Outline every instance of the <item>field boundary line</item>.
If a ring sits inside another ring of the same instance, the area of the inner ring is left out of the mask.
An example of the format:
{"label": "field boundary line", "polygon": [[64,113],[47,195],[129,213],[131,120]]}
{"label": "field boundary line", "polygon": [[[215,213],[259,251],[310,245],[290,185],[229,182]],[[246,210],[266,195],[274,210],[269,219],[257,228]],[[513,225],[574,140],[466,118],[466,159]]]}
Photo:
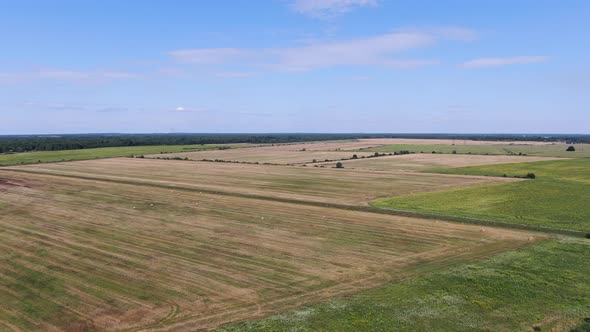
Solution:
{"label": "field boundary line", "polygon": [[76,179],[143,186],[203,193],[217,195],[223,195],[235,197],[273,201],[284,203],[299,204],[311,206],[332,208],[353,211],[357,211],[426,219],[478,225],[513,229],[546,233],[584,238],[588,238],[590,231],[587,232],[579,230],[564,229],[522,224],[516,224],[499,221],[457,216],[402,210],[387,208],[379,208],[372,206],[361,206],[301,200],[289,198],[276,197],[261,195],[240,193],[203,188],[160,184],[140,179],[136,181],[103,177],[97,177],[68,174],[64,174],[9,168],[0,168],[0,171],[7,171],[19,173],[33,174]]}

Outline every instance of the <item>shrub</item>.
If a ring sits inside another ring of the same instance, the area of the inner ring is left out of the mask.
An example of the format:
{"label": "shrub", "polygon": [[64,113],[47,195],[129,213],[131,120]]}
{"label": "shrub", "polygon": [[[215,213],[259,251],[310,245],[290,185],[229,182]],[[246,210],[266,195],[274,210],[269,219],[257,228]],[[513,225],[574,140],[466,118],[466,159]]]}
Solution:
{"label": "shrub", "polygon": [[583,322],[579,325],[569,330],[572,332],[586,332],[590,331],[590,318],[584,318]]}
{"label": "shrub", "polygon": [[527,173],[526,178],[533,179],[537,178],[535,177],[537,176],[533,173]]}
{"label": "shrub", "polygon": [[344,168],[343,164],[341,162],[337,162],[336,164],[336,168]]}
{"label": "shrub", "polygon": [[574,146],[569,146],[566,150],[566,151],[571,152],[576,151]]}
{"label": "shrub", "polygon": [[352,159],[358,159],[358,157],[355,153],[352,157]]}
{"label": "shrub", "polygon": [[452,154],[457,154],[457,152],[458,151],[454,150],[453,149]]}

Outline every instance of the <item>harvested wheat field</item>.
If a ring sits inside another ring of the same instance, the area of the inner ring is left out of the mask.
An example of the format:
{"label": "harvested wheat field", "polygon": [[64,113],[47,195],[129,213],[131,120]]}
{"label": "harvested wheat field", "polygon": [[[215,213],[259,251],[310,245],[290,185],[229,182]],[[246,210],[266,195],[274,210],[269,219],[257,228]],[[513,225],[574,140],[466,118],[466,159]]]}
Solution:
{"label": "harvested wheat field", "polygon": [[526,245],[534,240],[531,234],[517,231],[431,221],[340,209],[202,193],[197,190],[178,190],[173,187],[79,179],[53,175],[28,174],[0,170],[1,185],[0,204],[0,327],[9,330],[80,331],[84,330],[171,331],[191,331],[214,328],[221,324],[265,315],[438,269],[456,265]]}
{"label": "harvested wheat field", "polygon": [[[326,203],[355,205],[365,205],[376,198],[395,196],[492,183],[501,183],[519,180],[508,178],[431,174],[400,172],[291,166],[257,165],[171,160],[162,160],[131,158],[114,158],[108,159],[20,166],[4,168],[23,171],[65,175],[90,179],[103,179],[149,183],[156,185],[184,187],[209,191],[229,192],[252,196],[259,196]],[[240,150],[250,150],[248,147]]]}
{"label": "harvested wheat field", "polygon": [[458,145],[491,146],[500,144],[504,146],[515,144],[519,146],[536,145],[546,145],[546,142],[512,142],[452,140],[399,139],[357,139],[359,140],[314,142],[257,146],[235,149],[179,152],[162,155],[148,155],[147,158],[179,158],[193,160],[216,160],[232,162],[260,163],[297,165],[317,162],[336,161],[351,159],[355,154],[357,157],[370,156],[375,152],[357,150],[385,147],[399,144],[414,145],[426,144],[437,145],[449,145],[454,144]]}
{"label": "harvested wheat field", "polygon": [[[475,166],[499,164],[530,162],[556,160],[563,160],[563,158],[523,156],[495,155],[472,155],[419,153],[421,154],[413,154],[386,156],[349,160],[342,162],[346,168],[363,169],[386,171],[417,171],[438,168],[445,168]],[[317,164],[330,167],[334,166],[335,162],[326,162]],[[308,166],[313,166],[316,164],[308,164]]]}
{"label": "harvested wheat field", "polygon": [[400,138],[390,138],[388,139],[358,139],[359,142],[379,141],[381,145],[458,145],[456,146],[463,145],[551,145],[555,144],[554,142],[532,141],[503,141],[481,140],[448,139],[422,139]]}
{"label": "harvested wheat field", "polygon": [[[328,150],[324,151],[318,150],[307,150],[308,147],[316,144],[309,143],[305,144],[282,145],[253,147],[234,149],[172,153],[163,155],[147,155],[146,158],[180,158],[198,161],[205,160],[217,160],[233,162],[259,163],[293,165],[310,163],[314,161],[327,161],[349,159],[355,154],[359,156],[368,156],[373,154],[373,152],[359,152]],[[321,145],[324,147],[331,145]],[[335,144],[332,146],[339,146]]]}

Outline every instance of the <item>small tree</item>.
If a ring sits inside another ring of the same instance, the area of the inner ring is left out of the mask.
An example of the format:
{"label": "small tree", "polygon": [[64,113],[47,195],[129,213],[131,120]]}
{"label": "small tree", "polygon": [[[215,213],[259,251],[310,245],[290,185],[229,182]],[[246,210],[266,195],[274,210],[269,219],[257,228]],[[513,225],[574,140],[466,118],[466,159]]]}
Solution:
{"label": "small tree", "polygon": [[355,153],[352,157],[352,159],[358,159],[358,157]]}
{"label": "small tree", "polygon": [[533,173],[527,173],[526,178],[533,179],[537,178],[535,177],[537,176]]}
{"label": "small tree", "polygon": [[571,152],[576,151],[574,146],[569,146],[566,150],[566,151]]}
{"label": "small tree", "polygon": [[343,164],[341,162],[337,162],[336,164],[336,168],[344,168]]}

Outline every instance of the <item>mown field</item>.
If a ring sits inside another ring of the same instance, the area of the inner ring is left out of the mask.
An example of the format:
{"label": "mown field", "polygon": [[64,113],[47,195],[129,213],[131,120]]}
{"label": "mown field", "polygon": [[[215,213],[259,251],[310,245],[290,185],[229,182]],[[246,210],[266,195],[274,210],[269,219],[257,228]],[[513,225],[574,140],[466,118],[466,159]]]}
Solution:
{"label": "mown field", "polygon": [[580,332],[590,314],[590,240],[557,239],[509,252],[478,262],[369,290],[347,297],[339,298],[258,320],[227,326],[220,330],[225,332],[252,331],[536,331],[566,331],[578,327]]}
{"label": "mown field", "polygon": [[544,237],[538,235],[515,231],[439,222],[338,209],[211,194],[174,188],[115,183],[101,180],[85,180],[59,176],[24,174],[0,170],[0,293],[0,327],[4,330],[84,331],[101,330],[192,330],[215,327],[223,323],[263,316],[310,303],[469,262],[530,244]]}
{"label": "mown field", "polygon": [[[195,160],[218,160],[236,162],[282,164],[297,165],[330,161],[332,166],[335,161],[351,159],[355,154],[358,158],[371,156],[376,152],[396,152],[403,150],[419,152],[425,141],[434,142],[429,145],[446,151],[446,147],[451,147],[451,140],[389,139],[360,139],[348,141],[336,141],[282,144],[258,147],[246,150],[201,151],[195,152],[184,151],[166,156],[167,157]],[[466,141],[474,151],[497,151],[499,146],[513,146],[506,142],[480,141]],[[542,151],[555,153],[555,148],[543,142],[519,142],[517,146],[524,148],[537,149]],[[493,154],[508,154],[504,148]],[[154,158],[163,157],[155,155],[147,157]],[[444,153],[452,153],[451,149]],[[425,151],[431,153],[434,149]]]}
{"label": "mown field", "polygon": [[[93,179],[108,179],[122,181],[132,181],[205,190],[210,190],[276,198],[350,205],[365,205],[376,198],[447,189],[488,183],[511,182],[516,179],[501,178],[410,173],[397,173],[362,170],[324,168],[237,164],[186,161],[182,160],[160,160],[132,158],[114,158],[110,159],[31,165],[4,168],[25,171],[77,176]],[[250,147],[236,150],[251,150]]]}
{"label": "mown field", "polygon": [[147,155],[146,158],[162,158],[162,157],[187,159],[195,161],[210,160],[217,160],[229,162],[237,162],[266,164],[299,165],[315,162],[333,161],[340,160],[351,159],[355,153],[358,157],[365,156],[370,156],[374,154],[370,152],[361,152],[329,150],[317,150],[310,147],[311,143],[306,144],[255,147],[244,149],[230,149],[226,150],[185,152],[173,153],[165,156],[157,155]]}
{"label": "mown field", "polygon": [[[474,155],[417,153],[411,154],[388,156],[390,155],[371,158],[361,158],[342,162],[345,168],[362,169],[385,171],[419,171],[436,168],[450,168],[472,166],[528,162],[552,160],[557,158],[545,157],[519,156],[497,155]],[[319,163],[328,167],[334,167],[335,162]],[[308,166],[314,166],[317,164],[308,164]]]}
{"label": "mown field", "polygon": [[82,160],[128,156],[133,155],[141,155],[166,153],[217,149],[221,147],[228,148],[234,148],[243,146],[246,144],[231,144],[227,145],[207,144],[205,145],[179,145],[157,146],[110,147],[101,148],[70,150],[29,152],[8,154],[0,154],[0,165],[9,165],[28,164],[46,162],[54,162]]}
{"label": "mown field", "polygon": [[453,174],[468,174],[502,176],[522,176],[533,172],[537,179],[505,184],[488,185],[405,196],[383,199],[372,203],[376,207],[471,217],[515,223],[585,231],[590,231],[590,207],[588,203],[590,183],[590,159],[581,159],[468,167],[464,168],[438,169],[432,171]]}
{"label": "mown field", "polygon": [[464,144],[458,140],[455,145],[449,144],[396,144],[358,150],[364,152],[370,151],[386,153],[403,151],[404,150],[419,153],[432,153],[433,151],[437,153],[449,154],[454,151],[459,154],[508,155],[515,155],[524,154],[528,156],[551,157],[576,158],[590,157],[590,144],[574,144],[576,151],[571,152],[566,150],[570,145],[561,143],[549,144],[526,144],[518,143],[508,144],[504,143],[496,144],[484,144],[474,145],[470,143]]}

